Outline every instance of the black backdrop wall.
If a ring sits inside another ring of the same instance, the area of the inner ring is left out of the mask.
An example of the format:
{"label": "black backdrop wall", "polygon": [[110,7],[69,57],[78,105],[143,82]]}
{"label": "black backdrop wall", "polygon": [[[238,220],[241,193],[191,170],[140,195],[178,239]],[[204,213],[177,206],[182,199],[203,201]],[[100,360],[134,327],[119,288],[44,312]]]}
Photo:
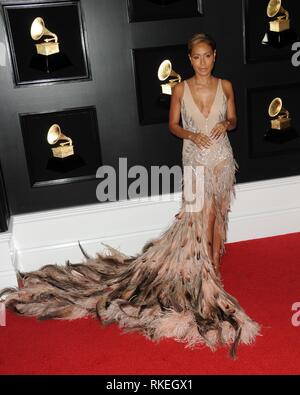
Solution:
{"label": "black backdrop wall", "polygon": [[8,228],[9,211],[8,207],[6,194],[5,191],[5,187],[1,168],[1,164],[0,167],[0,232],[5,232]]}
{"label": "black backdrop wall", "polygon": [[[255,44],[251,43],[245,22],[255,30],[256,19],[255,0],[250,1],[234,0],[203,0],[204,15],[196,17],[128,23],[127,0],[82,0],[81,5],[86,31],[86,39],[91,79],[38,86],[34,85],[15,87],[11,63],[7,57],[6,66],[0,66],[0,118],[1,126],[0,155],[10,208],[14,214],[92,203],[97,202],[96,193],[97,179],[82,179],[76,182],[62,182],[36,187],[30,181],[20,118],[20,114],[47,113],[69,109],[88,107],[96,107],[101,160],[103,165],[110,165],[118,169],[119,157],[127,158],[128,166],[143,165],[149,169],[151,165],[181,165],[181,140],[169,133],[167,123],[140,124],[138,110],[132,50],[137,49],[185,44],[194,32],[205,31],[213,35],[218,44],[218,57],[215,75],[232,81],[235,91],[239,123],[237,129],[229,134],[236,159],[240,167],[237,177],[237,183],[300,174],[299,150],[275,150],[277,154],[253,155],[253,140],[258,144],[254,134],[258,132],[250,126],[258,124],[248,117],[256,118],[255,89],[261,94],[261,88],[266,89],[267,100],[276,95],[276,86],[289,86],[300,82],[300,69],[292,65],[290,55],[276,58],[276,54],[261,60],[255,57]],[[291,18],[300,20],[300,2],[296,0],[285,1],[285,7],[291,11]],[[292,96],[280,90],[280,94],[286,94],[286,100],[299,101],[300,86],[292,89]],[[3,17],[0,26],[0,39],[9,49]],[[272,94],[268,96],[268,87],[272,87]],[[268,1],[264,1],[264,13]],[[249,52],[247,58],[245,44]],[[12,2],[2,1],[4,5]]]}

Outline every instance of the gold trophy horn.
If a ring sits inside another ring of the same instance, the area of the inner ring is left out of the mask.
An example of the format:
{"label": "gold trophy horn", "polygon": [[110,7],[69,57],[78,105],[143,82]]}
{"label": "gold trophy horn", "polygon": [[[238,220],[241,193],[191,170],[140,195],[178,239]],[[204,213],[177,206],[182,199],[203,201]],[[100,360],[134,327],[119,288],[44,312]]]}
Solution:
{"label": "gold trophy horn", "polygon": [[270,31],[277,32],[281,32],[290,29],[290,25],[289,12],[282,7],[282,1],[280,0],[270,0],[267,7],[267,13],[268,17],[272,18],[279,14],[283,14],[284,15],[280,15],[274,20],[269,22],[270,27]]}
{"label": "gold trophy horn", "polygon": [[276,119],[272,119],[271,122],[271,128],[273,129],[282,130],[291,127],[291,120],[290,116],[289,111],[284,108],[283,107],[282,103],[282,99],[278,97],[275,97],[271,102],[269,106],[268,113],[271,118],[277,117]]}
{"label": "gold trophy horn", "polygon": [[36,41],[40,40],[44,35],[52,38],[44,38],[43,42],[35,44],[36,45],[37,53],[41,55],[48,56],[59,52],[59,46],[58,39],[57,35],[48,30],[45,25],[44,20],[40,17],[36,17],[32,23],[30,32],[32,39]]}
{"label": "gold trophy horn", "polygon": [[72,143],[72,139],[66,136],[61,132],[61,127],[57,124],[53,124],[49,129],[47,135],[47,140],[50,145],[53,145],[60,141],[66,141],[62,143],[59,143],[59,146],[57,147],[52,148],[53,156],[59,158],[64,158],[69,156],[74,155],[74,147]]}
{"label": "gold trophy horn", "polygon": [[170,60],[166,59],[160,65],[158,69],[158,78],[160,81],[164,81],[168,79],[170,77],[176,77],[172,79],[171,79],[166,83],[165,84],[161,84],[162,92],[163,94],[172,95],[172,89],[176,84],[181,82],[181,76],[172,69],[172,65]]}

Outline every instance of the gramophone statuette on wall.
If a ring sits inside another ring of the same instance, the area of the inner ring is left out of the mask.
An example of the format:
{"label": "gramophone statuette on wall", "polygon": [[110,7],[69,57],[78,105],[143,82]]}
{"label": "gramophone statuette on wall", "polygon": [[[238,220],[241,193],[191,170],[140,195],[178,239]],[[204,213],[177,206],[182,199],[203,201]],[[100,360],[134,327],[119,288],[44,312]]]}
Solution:
{"label": "gramophone statuette on wall", "polygon": [[267,130],[264,136],[264,140],[270,143],[277,145],[288,144],[292,140],[299,138],[297,130],[292,126],[292,122],[289,111],[284,108],[283,109],[282,100],[280,97],[275,97],[271,102],[268,109],[268,113],[270,117],[271,128]]}
{"label": "gramophone statuette on wall", "polygon": [[[37,41],[43,38],[43,41],[39,43],[35,44],[36,45],[37,53],[44,56],[49,56],[60,52],[59,47],[58,39],[57,35],[48,30],[45,25],[43,18],[37,16],[32,23],[30,33],[33,40]],[[48,38],[44,38],[45,35]]]}
{"label": "gramophone statuette on wall", "polygon": [[[168,80],[165,84],[161,84],[162,94],[167,95],[172,95],[172,88],[177,84],[181,82],[181,76],[172,69],[172,65],[170,60],[166,59],[160,65],[158,69],[158,78],[160,81],[164,81]],[[169,78],[171,77],[176,77],[174,78]]]}
{"label": "gramophone statuette on wall", "polygon": [[291,120],[289,111],[284,108],[283,107],[282,103],[282,99],[278,97],[275,97],[271,102],[269,106],[268,113],[271,118],[271,129],[282,130],[284,130],[291,127]]}
{"label": "gramophone statuette on wall", "polygon": [[[53,124],[49,129],[47,135],[47,140],[50,145],[54,145],[60,141],[59,146],[52,148],[52,152],[54,157],[59,158],[63,158],[74,155],[74,147],[72,143],[72,139],[66,136],[61,132],[61,127],[57,124]],[[60,142],[61,141],[66,141],[64,142]]]}
{"label": "gramophone statuette on wall", "polygon": [[290,29],[290,25],[289,12],[282,7],[281,0],[270,0],[267,9],[267,14],[269,18],[277,17],[276,18],[276,19],[269,22],[270,27],[270,31],[279,32]]}
{"label": "gramophone statuette on wall", "polygon": [[297,36],[295,32],[291,30],[290,21],[290,16],[288,11],[283,8],[282,4],[282,0],[270,0],[267,7],[267,16],[273,19],[268,22],[269,26],[268,30],[263,37],[262,44],[280,48],[281,47],[289,45],[297,40]]}

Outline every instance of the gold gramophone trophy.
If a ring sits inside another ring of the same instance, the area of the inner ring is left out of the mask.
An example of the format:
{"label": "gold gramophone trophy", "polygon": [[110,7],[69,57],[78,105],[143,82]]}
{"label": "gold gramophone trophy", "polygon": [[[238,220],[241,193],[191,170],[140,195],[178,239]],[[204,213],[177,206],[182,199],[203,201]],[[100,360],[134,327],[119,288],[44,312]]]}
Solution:
{"label": "gold gramophone trophy", "polygon": [[60,141],[66,141],[62,143],[59,143],[59,146],[52,148],[53,156],[57,158],[63,158],[74,155],[74,147],[72,143],[72,139],[66,136],[61,132],[61,127],[57,124],[53,124],[49,129],[47,135],[47,140],[50,145],[54,145]]}
{"label": "gold gramophone trophy", "polygon": [[57,35],[48,30],[45,26],[44,20],[40,17],[36,17],[32,23],[30,33],[33,40],[37,41],[45,36],[49,38],[43,38],[43,42],[35,44],[36,45],[37,53],[44,56],[49,56],[60,52],[59,47],[58,39]]}
{"label": "gold gramophone trophy", "polygon": [[290,25],[289,12],[282,7],[282,1],[280,0],[270,0],[268,5],[267,8],[267,14],[269,18],[272,18],[277,17],[276,19],[269,22],[270,30],[270,31],[277,32],[282,32],[282,31],[290,29]]}
{"label": "gold gramophone trophy", "polygon": [[272,100],[272,101],[269,106],[268,113],[271,118],[277,117],[275,119],[271,119],[271,129],[280,130],[284,130],[291,127],[291,120],[289,111],[284,108],[283,107],[282,103],[282,99],[278,97],[277,97]]}
{"label": "gold gramophone trophy", "polygon": [[268,22],[269,26],[268,30],[263,37],[262,44],[271,46],[279,48],[289,45],[297,40],[297,34],[291,30],[289,12],[283,8],[281,0],[270,0],[267,7],[267,16],[270,18],[275,18]]}
{"label": "gold gramophone trophy", "polygon": [[[166,59],[160,65],[158,69],[158,78],[160,81],[164,81],[169,80],[165,84],[161,84],[162,94],[167,95],[172,95],[172,88],[177,84],[181,82],[181,76],[172,69],[172,65],[170,60]],[[176,78],[172,78],[168,80],[171,76]]]}

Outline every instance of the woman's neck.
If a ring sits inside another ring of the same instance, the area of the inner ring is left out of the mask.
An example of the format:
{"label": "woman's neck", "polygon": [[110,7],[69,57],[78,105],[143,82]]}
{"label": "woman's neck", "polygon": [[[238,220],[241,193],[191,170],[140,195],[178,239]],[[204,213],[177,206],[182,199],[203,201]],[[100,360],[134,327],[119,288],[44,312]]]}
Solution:
{"label": "woman's neck", "polygon": [[200,76],[196,74],[194,76],[194,81],[196,85],[207,86],[211,85],[212,82],[214,78],[211,74],[206,76]]}

